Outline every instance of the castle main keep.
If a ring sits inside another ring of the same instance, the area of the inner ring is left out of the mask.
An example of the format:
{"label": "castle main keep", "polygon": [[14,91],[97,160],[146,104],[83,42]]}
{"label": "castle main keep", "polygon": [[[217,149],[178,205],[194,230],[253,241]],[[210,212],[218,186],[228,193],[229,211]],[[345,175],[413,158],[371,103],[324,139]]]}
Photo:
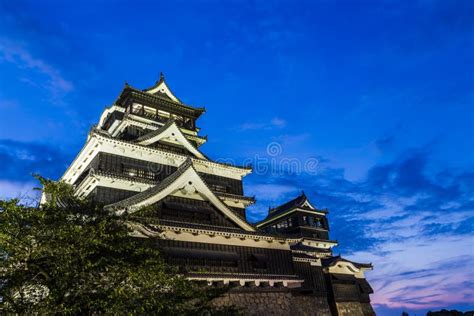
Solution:
{"label": "castle main keep", "polygon": [[211,286],[222,284],[231,284],[231,290],[213,303],[220,306],[234,305],[248,315],[265,314],[286,315],[374,315],[369,296],[373,291],[363,274],[372,268],[371,264],[357,263],[332,254],[332,249],[338,242],[329,238],[328,211],[318,207],[303,193],[292,200],[269,210],[267,217],[258,223],[251,224],[246,219],[246,207],[256,202],[254,198],[245,196],[242,179],[252,171],[251,167],[230,165],[214,161],[205,155],[199,148],[208,139],[201,136],[196,122],[206,109],[186,105],[174,95],[162,76],[155,85],[145,90],[136,89],[126,84],[114,104],[103,112],[98,123],[89,133],[85,144],[60,180],[73,185],[76,196],[90,198],[105,205],[106,209],[129,213],[136,219],[135,236],[139,238],[151,238],[169,264],[179,266],[189,279],[206,282]]}

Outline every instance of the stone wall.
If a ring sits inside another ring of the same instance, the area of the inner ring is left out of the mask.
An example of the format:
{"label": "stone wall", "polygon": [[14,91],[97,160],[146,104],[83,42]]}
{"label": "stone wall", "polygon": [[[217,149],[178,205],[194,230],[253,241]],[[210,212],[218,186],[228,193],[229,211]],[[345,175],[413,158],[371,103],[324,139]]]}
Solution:
{"label": "stone wall", "polygon": [[375,316],[375,313],[370,303],[348,302],[337,302],[336,305],[337,311],[339,316]]}
{"label": "stone wall", "polygon": [[229,292],[214,301],[214,305],[219,307],[228,306],[234,306],[240,310],[245,315],[286,315],[297,316],[301,315],[316,316],[332,316],[329,307],[326,297],[321,297],[310,295],[296,295],[289,292]]}
{"label": "stone wall", "polygon": [[376,315],[374,310],[370,303],[361,303],[361,305],[364,315],[370,316],[374,316]]}

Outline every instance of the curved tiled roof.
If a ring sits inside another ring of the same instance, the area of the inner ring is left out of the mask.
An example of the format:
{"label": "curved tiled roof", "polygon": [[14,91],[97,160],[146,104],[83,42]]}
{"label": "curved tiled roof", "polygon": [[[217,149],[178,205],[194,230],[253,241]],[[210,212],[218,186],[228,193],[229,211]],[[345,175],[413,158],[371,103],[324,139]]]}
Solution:
{"label": "curved tiled roof", "polygon": [[369,268],[369,269],[373,268],[372,264],[370,262],[369,264],[361,263],[354,262],[347,259],[343,258],[339,255],[337,256],[326,258],[321,259],[322,265],[324,267],[328,267],[336,265],[339,262],[347,262],[352,264],[357,268]]}
{"label": "curved tiled roof", "polygon": [[157,185],[145,191],[132,196],[128,198],[106,206],[106,209],[125,209],[141,202],[159,193],[166,188],[172,183],[180,177],[188,168],[192,166],[192,162],[189,157],[185,162],[178,167],[176,171],[162,181]]}
{"label": "curved tiled roof", "polygon": [[182,109],[196,113],[196,116],[198,116],[205,112],[205,108],[201,107],[196,107],[184,104],[164,97],[159,94],[152,94],[142,90],[134,88],[127,84],[126,84],[115,103],[120,105],[122,100],[130,94],[136,97],[148,100],[151,102],[161,103],[162,105],[177,109],[181,108]]}
{"label": "curved tiled roof", "polygon": [[301,243],[298,243],[290,246],[291,250],[295,250],[311,252],[331,252],[331,250],[330,249],[314,247],[309,246]]}
{"label": "curved tiled roof", "polygon": [[277,207],[269,209],[269,217],[272,216],[282,213],[294,208],[295,207],[301,206],[307,199],[307,198],[303,191],[302,194],[295,198]]}
{"label": "curved tiled roof", "polygon": [[321,213],[327,213],[327,210],[321,210],[310,207],[305,205],[306,204],[312,205],[311,204],[306,196],[303,191],[299,196],[277,207],[269,209],[268,214],[265,218],[255,225],[262,227],[267,224],[271,222],[274,218],[284,216],[285,213],[293,211],[297,209]]}
{"label": "curved tiled roof", "polygon": [[134,140],[132,141],[136,143],[137,143],[148,140],[162,133],[174,123],[174,121],[175,120],[171,119],[166,122],[166,123],[155,130],[145,134],[141,136]]}
{"label": "curved tiled roof", "polygon": [[216,278],[230,278],[253,279],[257,279],[280,280],[299,280],[302,278],[297,275],[286,275],[264,274],[237,273],[229,273],[219,272],[215,273],[209,272],[193,272],[186,274],[187,277]]}
{"label": "curved tiled roof", "polygon": [[130,208],[146,202],[147,200],[151,199],[173,184],[178,178],[190,169],[193,169],[193,174],[212,196],[209,197],[210,200],[215,199],[215,203],[221,204],[215,206],[218,208],[224,213],[239,226],[247,230],[254,231],[256,230],[254,226],[246,221],[243,217],[229,209],[219,197],[217,197],[207,184],[196,171],[194,168],[192,159],[189,156],[178,168],[176,171],[162,181],[157,185],[121,201],[108,205],[104,208],[111,210],[126,211]]}
{"label": "curved tiled roof", "polygon": [[[106,132],[93,126],[89,132],[89,136],[96,134],[114,141],[132,145],[144,147],[148,149],[146,146],[140,145],[132,141],[120,139],[115,138]],[[203,159],[196,157],[192,158],[202,162],[224,166],[227,166],[233,168],[244,170],[252,170],[251,166],[240,166],[225,162],[217,162],[210,160]],[[188,155],[177,153],[173,151],[160,148],[159,149],[153,148],[155,150],[166,152],[174,155],[188,157],[190,156]]]}
{"label": "curved tiled roof", "polygon": [[[163,135],[168,129],[173,129],[176,131],[171,130],[171,135],[176,138],[187,151],[191,153],[195,156],[201,159],[209,160],[206,156],[197,149],[186,137],[181,130],[177,125],[174,119],[169,119],[164,125],[157,129],[141,136],[134,140],[133,142],[142,145],[150,145],[151,143],[146,141],[152,141],[155,137],[155,141],[159,141],[167,134]],[[175,135],[176,132],[179,135]]]}

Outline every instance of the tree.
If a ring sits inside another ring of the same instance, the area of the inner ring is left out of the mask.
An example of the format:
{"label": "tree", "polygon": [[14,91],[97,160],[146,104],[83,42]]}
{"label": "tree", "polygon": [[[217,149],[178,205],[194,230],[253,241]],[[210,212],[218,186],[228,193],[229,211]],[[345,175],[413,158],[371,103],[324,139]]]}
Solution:
{"label": "tree", "polygon": [[187,280],[172,267],[166,265],[161,258],[158,250],[150,245],[149,241],[130,236],[131,230],[127,225],[127,215],[118,216],[89,201],[77,199],[73,196],[71,186],[38,177],[49,197],[49,202],[39,207],[22,206],[17,199],[0,201],[0,311],[18,313],[95,314],[99,313],[122,314],[202,314],[210,311],[214,313],[209,304],[211,300],[221,294],[226,289],[213,289]]}

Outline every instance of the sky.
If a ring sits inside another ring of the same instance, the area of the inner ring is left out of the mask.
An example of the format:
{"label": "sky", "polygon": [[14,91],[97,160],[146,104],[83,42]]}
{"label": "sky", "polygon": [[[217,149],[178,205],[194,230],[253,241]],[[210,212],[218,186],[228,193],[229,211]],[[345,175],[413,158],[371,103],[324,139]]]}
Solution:
{"label": "sky", "polygon": [[372,262],[375,269],[366,274],[375,291],[372,301],[378,315],[400,315],[403,310],[415,316],[441,308],[474,309],[474,133],[474,1],[468,1],[220,1],[81,1],[21,1],[0,1],[0,197],[7,198],[32,193],[31,188],[37,186],[31,176],[34,171],[57,180],[83,145],[90,127],[97,122],[105,107],[112,105],[126,81],[132,86],[142,89],[152,86],[163,71],[170,88],[186,104],[206,107],[206,112],[198,122],[202,135],[208,135],[208,142],[200,148],[210,158],[242,164],[252,162],[255,171],[244,179],[245,195],[256,196],[257,203],[246,212],[250,221],[262,220],[269,208],[295,197],[303,190],[316,207],[329,209],[331,237],[341,243],[334,251],[358,262]]}

